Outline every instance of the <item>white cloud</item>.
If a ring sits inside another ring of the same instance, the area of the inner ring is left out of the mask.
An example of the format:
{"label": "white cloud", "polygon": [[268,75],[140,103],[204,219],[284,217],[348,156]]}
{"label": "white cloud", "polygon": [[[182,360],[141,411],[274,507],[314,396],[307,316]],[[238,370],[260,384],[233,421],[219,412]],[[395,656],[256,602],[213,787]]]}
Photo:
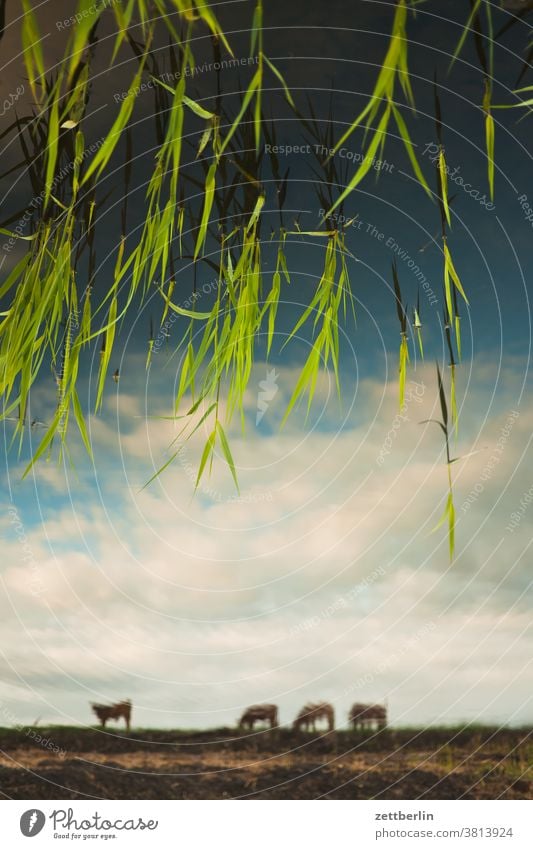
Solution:
{"label": "white cloud", "polygon": [[[91,423],[96,475],[75,451],[79,474],[49,465],[38,467],[31,487],[17,489],[17,505],[32,558],[31,564],[14,527],[4,518],[3,618],[0,633],[5,650],[0,673],[12,688],[13,712],[31,720],[28,686],[45,702],[45,721],[89,721],[88,700],[132,696],[143,724],[201,724],[233,721],[244,703],[266,699],[278,701],[286,722],[306,698],[332,698],[342,719],[352,700],[389,698],[393,721],[415,722],[469,719],[483,712],[484,719],[531,718],[523,676],[533,649],[528,613],[532,599],[526,547],[531,539],[527,517],[512,535],[504,529],[509,515],[531,484],[523,454],[532,433],[533,407],[521,408],[483,490],[464,512],[461,507],[480,479],[508,418],[515,378],[507,374],[503,400],[491,402],[490,369],[468,392],[456,452],[467,455],[474,444],[488,448],[453,465],[457,514],[457,560],[448,565],[446,528],[431,534],[445,503],[446,478],[440,429],[418,423],[438,414],[432,367],[416,373],[426,389],[420,402],[412,399],[398,428],[396,388],[368,380],[359,383],[357,402],[341,430],[332,425],[339,414],[333,397],[319,426],[312,414],[307,429],[299,412],[281,434],[276,430],[295,375],[282,368],[275,408],[266,410],[277,426],[255,429],[255,395],[250,391],[247,436],[230,427],[231,445],[240,473],[242,500],[236,500],[230,474],[218,457],[208,487],[192,499],[194,483],[183,464],[176,462],[152,486],[140,491],[154,464],[163,462],[174,425],[140,418],[142,406],[128,392]],[[187,448],[191,469],[197,463],[203,440],[199,433]],[[35,522],[35,499],[42,507],[44,523]],[[161,392],[154,399],[155,410],[165,411]],[[389,451],[376,461],[392,429]],[[115,409],[125,425],[118,439]]]}

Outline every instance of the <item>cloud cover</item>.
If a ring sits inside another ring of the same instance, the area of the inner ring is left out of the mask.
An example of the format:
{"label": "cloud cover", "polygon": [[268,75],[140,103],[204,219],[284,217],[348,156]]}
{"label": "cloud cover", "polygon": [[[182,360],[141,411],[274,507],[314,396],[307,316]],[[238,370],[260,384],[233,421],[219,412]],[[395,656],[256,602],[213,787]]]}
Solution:
{"label": "cloud cover", "polygon": [[[493,395],[495,368],[475,369],[476,385],[465,381],[461,431],[454,453],[465,458],[454,464],[458,555],[449,565],[445,527],[431,534],[445,505],[446,474],[439,428],[418,422],[437,415],[433,367],[418,368],[402,418],[398,418],[397,387],[369,379],[358,381],[356,397],[340,411],[325,373],[308,424],[301,409],[280,433],[278,426],[295,377],[291,367],[278,369],[279,388],[257,429],[255,423],[259,382],[265,378],[266,365],[258,364],[246,403],[247,433],[229,431],[242,489],[238,497],[222,459],[216,458],[212,476],[193,498],[193,475],[205,434],[196,435],[184,454],[151,487],[140,488],[166,457],[177,427],[171,422],[145,417],[146,403],[129,391],[126,379],[103,417],[90,420],[95,462],[92,468],[75,449],[75,469],[42,463],[27,484],[13,483],[13,502],[2,513],[4,541],[0,665],[5,705],[20,722],[91,722],[88,701],[132,697],[135,724],[190,727],[233,723],[246,704],[266,700],[279,703],[282,722],[288,722],[307,698],[332,700],[341,725],[353,700],[387,700],[394,724],[472,720],[523,722],[532,720],[529,669],[533,652],[529,563],[530,527],[527,512],[517,527],[508,531],[509,517],[531,485],[526,458],[532,432],[533,407],[521,405],[517,415],[511,415],[520,392],[519,368],[508,362],[499,394]],[[157,378],[148,394],[151,413],[169,412],[165,394]],[[485,471],[505,428],[507,432],[498,461]],[[14,483],[20,470],[12,463],[9,477]]]}

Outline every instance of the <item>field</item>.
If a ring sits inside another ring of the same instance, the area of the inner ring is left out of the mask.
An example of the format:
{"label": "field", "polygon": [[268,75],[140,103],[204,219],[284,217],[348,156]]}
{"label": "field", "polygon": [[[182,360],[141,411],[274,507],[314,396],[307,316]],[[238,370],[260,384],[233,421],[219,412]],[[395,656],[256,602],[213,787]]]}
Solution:
{"label": "field", "polygon": [[279,799],[497,799],[530,799],[533,795],[533,730],[476,728],[460,729],[389,729],[376,734],[355,734],[345,731],[319,735],[297,734],[287,729],[240,734],[229,728],[203,732],[136,730],[128,734],[110,728],[104,733],[97,729],[54,726],[48,728],[0,729],[0,798],[197,799],[246,798]]}

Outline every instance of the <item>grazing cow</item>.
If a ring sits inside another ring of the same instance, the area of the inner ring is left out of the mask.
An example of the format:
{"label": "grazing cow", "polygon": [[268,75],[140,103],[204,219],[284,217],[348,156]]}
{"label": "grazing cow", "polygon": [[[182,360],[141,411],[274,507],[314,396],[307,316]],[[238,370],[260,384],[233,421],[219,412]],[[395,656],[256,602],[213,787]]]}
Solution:
{"label": "grazing cow", "polygon": [[316,727],[316,721],[324,719],[328,722],[328,731],[333,731],[334,727],[334,708],[328,703],[307,703],[300,711],[294,722],[293,726],[295,730],[303,730],[315,732]]}
{"label": "grazing cow", "polygon": [[367,704],[355,703],[351,708],[349,714],[349,720],[352,724],[354,730],[380,730],[386,727],[387,721],[387,712],[386,707],[378,704]]}
{"label": "grazing cow", "polygon": [[245,729],[252,730],[256,721],[270,722],[270,727],[275,728],[278,724],[278,709],[276,705],[270,704],[263,704],[250,706],[244,712],[239,723],[239,727]]}
{"label": "grazing cow", "polygon": [[110,719],[117,719],[124,718],[128,732],[130,729],[130,724],[132,704],[130,700],[126,700],[110,705],[106,705],[91,703],[92,709],[100,721],[102,728],[105,728],[106,721]]}

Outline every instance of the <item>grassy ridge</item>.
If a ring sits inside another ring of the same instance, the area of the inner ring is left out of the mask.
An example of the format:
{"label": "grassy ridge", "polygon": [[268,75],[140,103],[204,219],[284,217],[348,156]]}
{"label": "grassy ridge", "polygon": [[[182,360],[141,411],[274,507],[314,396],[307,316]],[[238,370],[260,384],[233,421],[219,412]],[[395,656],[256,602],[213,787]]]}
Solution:
{"label": "grassy ridge", "polygon": [[109,724],[105,732],[97,727],[83,727],[57,725],[41,726],[25,726],[21,728],[0,728],[0,748],[41,747],[43,738],[67,751],[83,751],[89,749],[107,751],[149,747],[160,745],[221,747],[236,749],[256,748],[277,750],[298,745],[311,745],[326,751],[345,750],[362,747],[370,751],[384,751],[393,748],[434,749],[445,746],[476,748],[488,746],[506,751],[525,746],[533,752],[533,728],[529,726],[513,728],[483,725],[389,728],[379,732],[355,732],[344,729],[331,733],[306,734],[282,727],[273,731],[266,729],[251,733],[228,727],[201,730],[195,729],[169,729],[135,728],[128,733],[121,725]]}

